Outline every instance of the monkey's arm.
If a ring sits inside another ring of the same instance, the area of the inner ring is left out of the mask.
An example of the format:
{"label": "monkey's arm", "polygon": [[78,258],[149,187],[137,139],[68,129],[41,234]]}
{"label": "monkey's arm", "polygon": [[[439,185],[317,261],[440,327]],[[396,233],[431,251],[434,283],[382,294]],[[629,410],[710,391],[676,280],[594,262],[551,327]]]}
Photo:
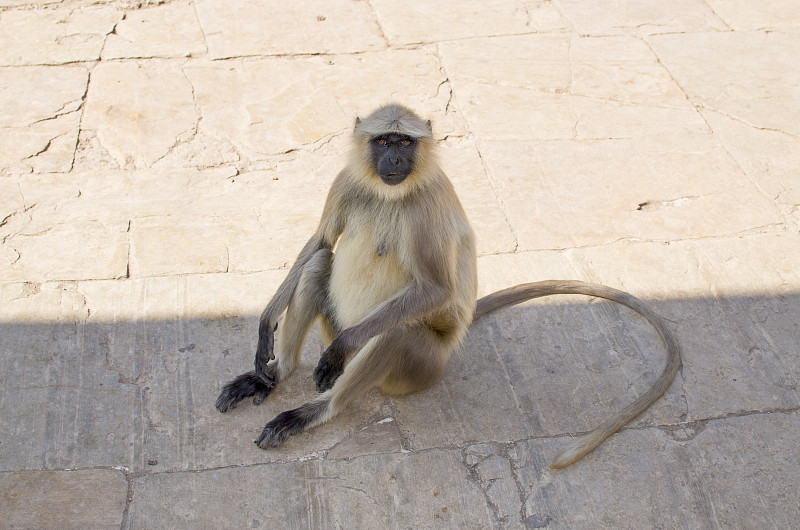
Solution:
{"label": "monkey's arm", "polygon": [[271,378],[267,374],[265,370],[268,361],[274,358],[274,335],[279,317],[287,307],[296,288],[305,265],[316,252],[324,248],[332,248],[324,239],[315,234],[305,245],[286,277],[260,316],[257,347],[255,357],[255,373],[266,382],[271,382]]}
{"label": "monkey's arm", "polygon": [[262,313],[259,320],[258,340],[255,357],[255,374],[265,382],[269,384],[274,384],[273,378],[267,373],[266,368],[268,361],[274,358],[274,333],[277,327],[278,318],[287,308],[302,275],[303,269],[312,256],[321,249],[331,249],[342,231],[343,221],[340,205],[340,197],[341,181],[344,175],[340,174],[335,180],[327,199],[317,231],[309,240],[299,254],[286,277]]}

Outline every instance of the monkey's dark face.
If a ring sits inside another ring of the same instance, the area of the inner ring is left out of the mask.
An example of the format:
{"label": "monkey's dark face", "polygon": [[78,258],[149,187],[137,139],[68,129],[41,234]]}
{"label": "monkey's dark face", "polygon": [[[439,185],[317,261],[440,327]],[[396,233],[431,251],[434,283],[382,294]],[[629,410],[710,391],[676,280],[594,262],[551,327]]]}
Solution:
{"label": "monkey's dark face", "polygon": [[385,184],[396,185],[404,181],[413,170],[417,147],[417,140],[410,136],[392,133],[375,136],[371,141],[373,160],[373,164],[377,173]]}

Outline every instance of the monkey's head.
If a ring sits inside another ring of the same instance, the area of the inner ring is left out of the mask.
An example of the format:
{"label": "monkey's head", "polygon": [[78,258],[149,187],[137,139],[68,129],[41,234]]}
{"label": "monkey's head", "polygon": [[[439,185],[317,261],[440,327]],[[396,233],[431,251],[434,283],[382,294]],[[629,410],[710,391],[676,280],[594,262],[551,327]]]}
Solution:
{"label": "monkey's head", "polygon": [[[368,177],[370,187],[386,195],[389,191],[378,188],[393,187],[403,188],[407,191],[414,187],[415,175],[426,169],[432,156],[433,144],[431,122],[423,120],[406,107],[398,104],[389,104],[379,108],[363,119],[356,118],[354,134],[356,156],[360,166]],[[392,190],[392,196],[401,190]]]}

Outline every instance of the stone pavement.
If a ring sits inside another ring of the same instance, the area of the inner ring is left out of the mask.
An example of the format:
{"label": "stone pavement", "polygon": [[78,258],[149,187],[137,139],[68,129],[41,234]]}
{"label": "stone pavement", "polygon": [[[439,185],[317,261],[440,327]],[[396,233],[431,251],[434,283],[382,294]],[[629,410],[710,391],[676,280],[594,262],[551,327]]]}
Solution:
{"label": "stone pavement", "polygon": [[[253,528],[790,528],[800,518],[800,67],[800,3],[790,0],[617,0],[463,0],[459,2],[185,0],[145,2],[118,0],[0,0],[0,528]],[[553,297],[498,312],[477,323],[440,383],[420,394],[394,399],[373,391],[332,422],[290,439],[279,450],[261,451],[251,443],[268,419],[316,394],[310,375],[321,347],[315,331],[307,342],[300,369],[258,408],[248,402],[222,416],[212,406],[223,382],[252,367],[257,317],[317,222],[327,189],[344,160],[354,117],[393,99],[432,119],[442,158],[478,234],[481,293],[541,278],[585,279],[627,290],[651,303],[679,336],[684,367],[666,395],[642,416],[575,466],[556,472],[546,466],[561,444],[617,410],[650,385],[664,362],[660,342],[645,322],[624,308],[580,297]]]}

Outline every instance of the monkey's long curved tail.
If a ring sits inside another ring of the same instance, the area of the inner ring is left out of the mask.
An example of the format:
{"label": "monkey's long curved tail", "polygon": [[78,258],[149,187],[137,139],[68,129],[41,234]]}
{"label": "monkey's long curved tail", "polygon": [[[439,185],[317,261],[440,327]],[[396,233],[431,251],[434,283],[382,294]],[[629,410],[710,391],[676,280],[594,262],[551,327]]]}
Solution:
{"label": "monkey's long curved tail", "polygon": [[661,318],[639,299],[625,292],[601,285],[578,281],[547,280],[533,283],[522,284],[493,293],[478,300],[474,320],[494,310],[539,297],[557,294],[580,294],[603,298],[622,304],[642,315],[658,332],[664,343],[667,355],[665,367],[655,383],[644,393],[614,416],[607,420],[585,435],[572,441],[556,455],[550,467],[558,469],[571,465],[600,445],[604,440],[616,432],[645,410],[667,391],[680,366],[680,350],[677,340]]}

